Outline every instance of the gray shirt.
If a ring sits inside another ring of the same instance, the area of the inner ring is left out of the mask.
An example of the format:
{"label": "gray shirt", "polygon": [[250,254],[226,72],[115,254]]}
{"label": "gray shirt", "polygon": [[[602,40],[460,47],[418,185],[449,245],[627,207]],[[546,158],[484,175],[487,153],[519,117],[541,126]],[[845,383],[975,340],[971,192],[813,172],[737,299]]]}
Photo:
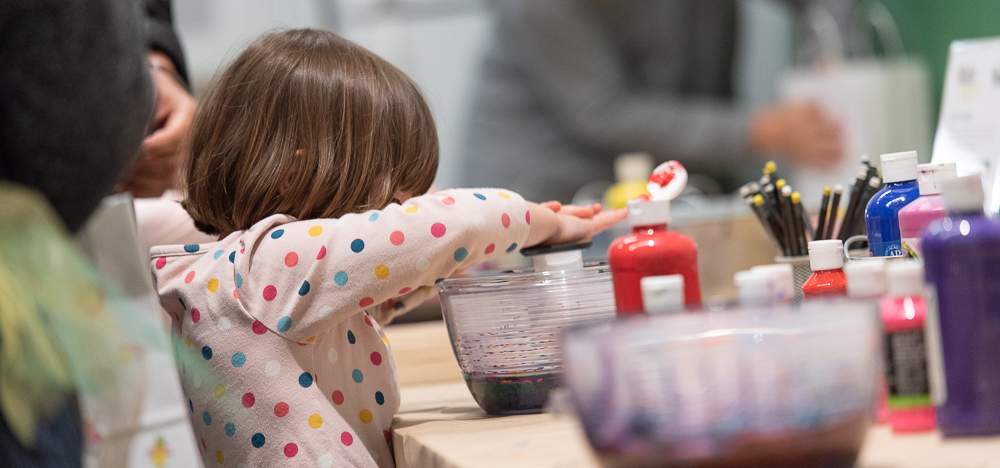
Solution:
{"label": "gray shirt", "polygon": [[569,201],[576,190],[589,181],[612,179],[612,162],[619,153],[648,151],[659,161],[677,159],[693,171],[715,174],[725,173],[726,167],[749,153],[747,113],[733,103],[731,82],[737,17],[735,0],[505,0],[497,2],[495,39],[484,60],[481,80],[475,93],[465,150],[465,183],[474,186],[502,186],[517,191],[529,199]]}

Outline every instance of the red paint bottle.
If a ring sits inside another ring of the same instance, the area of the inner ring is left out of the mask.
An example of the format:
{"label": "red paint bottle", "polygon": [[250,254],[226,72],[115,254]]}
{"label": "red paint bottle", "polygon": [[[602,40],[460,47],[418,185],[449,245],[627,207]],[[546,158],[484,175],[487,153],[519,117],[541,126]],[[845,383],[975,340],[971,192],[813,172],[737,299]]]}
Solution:
{"label": "red paint bottle", "polygon": [[701,294],[698,272],[696,243],[691,238],[681,233],[669,231],[667,227],[670,217],[670,200],[628,201],[629,221],[632,227],[632,233],[616,240],[609,249],[608,259],[612,274],[618,316],[642,315],[644,310],[641,289],[641,278],[652,276],[682,275],[684,284],[684,301],[686,306],[700,306]]}
{"label": "red paint bottle", "polygon": [[830,240],[809,241],[808,247],[810,266],[813,272],[809,279],[803,284],[802,290],[805,299],[810,299],[832,297],[847,297],[847,284],[846,277],[843,271],[844,261],[842,241],[835,239]]}

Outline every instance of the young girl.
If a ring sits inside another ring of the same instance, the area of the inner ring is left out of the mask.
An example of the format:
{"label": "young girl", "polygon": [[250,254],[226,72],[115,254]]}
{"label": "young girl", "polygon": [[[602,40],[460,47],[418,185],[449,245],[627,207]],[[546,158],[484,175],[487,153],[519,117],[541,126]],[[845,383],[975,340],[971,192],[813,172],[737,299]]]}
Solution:
{"label": "young girl", "polygon": [[515,193],[496,189],[450,190],[423,196],[434,178],[438,159],[436,133],[430,112],[414,84],[403,73],[370,52],[334,34],[315,30],[291,30],[258,38],[215,80],[194,123],[189,159],[185,168],[186,208],[202,231],[220,236],[217,243],[152,248],[152,266],[161,302],[173,318],[179,353],[194,353],[214,370],[211,377],[183,368],[182,382],[206,466],[393,466],[389,429],[400,398],[390,349],[380,327],[435,292],[435,283],[467,267],[534,244],[582,241],[623,219],[624,212],[600,212],[600,207],[565,207],[527,203]]}

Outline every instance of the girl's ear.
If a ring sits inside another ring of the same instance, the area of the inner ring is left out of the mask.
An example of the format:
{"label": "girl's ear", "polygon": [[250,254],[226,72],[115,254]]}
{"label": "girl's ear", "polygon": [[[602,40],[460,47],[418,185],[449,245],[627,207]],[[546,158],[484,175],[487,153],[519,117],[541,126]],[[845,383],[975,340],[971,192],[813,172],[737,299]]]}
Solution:
{"label": "girl's ear", "polygon": [[[295,169],[295,170],[284,175],[283,179],[279,187],[279,193],[282,194],[287,190],[291,182],[291,179],[299,169]],[[303,150],[299,149],[294,152],[293,157],[296,163],[292,166],[297,167],[301,165],[299,163]]]}

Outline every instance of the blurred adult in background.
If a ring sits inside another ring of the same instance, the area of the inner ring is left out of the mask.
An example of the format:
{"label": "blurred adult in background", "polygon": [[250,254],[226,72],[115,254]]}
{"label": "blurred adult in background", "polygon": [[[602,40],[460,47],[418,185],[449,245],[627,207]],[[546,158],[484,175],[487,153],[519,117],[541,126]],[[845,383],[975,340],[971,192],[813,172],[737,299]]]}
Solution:
{"label": "blurred adult in background", "polygon": [[484,61],[480,83],[475,94],[465,152],[465,184],[506,186],[532,199],[570,201],[577,189],[589,182],[613,179],[613,158],[622,153],[640,151],[651,153],[658,162],[676,158],[691,170],[724,179],[735,166],[752,158],[779,153],[795,161],[822,166],[833,165],[842,155],[840,127],[812,104],[782,105],[758,109],[743,109],[733,99],[733,67],[738,25],[737,0],[504,0],[495,2],[496,14],[495,35]]}

